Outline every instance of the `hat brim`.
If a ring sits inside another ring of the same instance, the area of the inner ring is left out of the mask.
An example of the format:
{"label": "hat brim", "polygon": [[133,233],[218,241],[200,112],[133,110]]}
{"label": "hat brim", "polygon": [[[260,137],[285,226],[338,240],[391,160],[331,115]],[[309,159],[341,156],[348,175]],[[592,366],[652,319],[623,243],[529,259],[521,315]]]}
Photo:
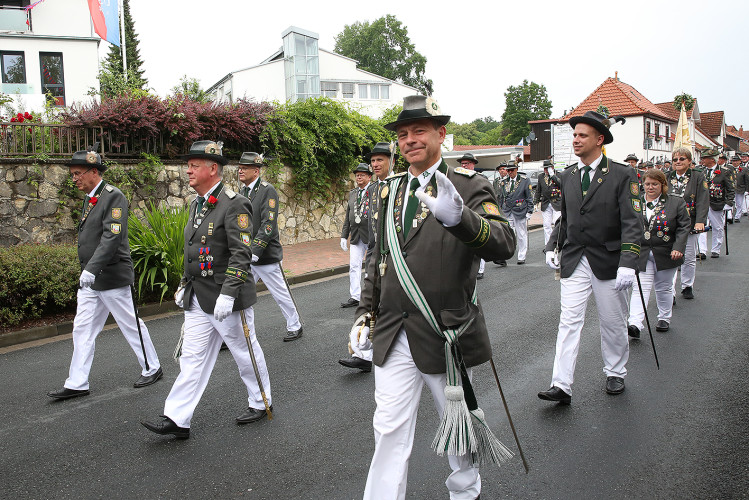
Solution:
{"label": "hat brim", "polygon": [[584,116],[580,116],[578,117],[574,117],[569,120],[570,125],[574,129],[577,124],[581,123],[589,125],[596,129],[600,133],[604,136],[604,144],[608,144],[612,143],[614,139],[613,136],[608,128],[598,121]]}
{"label": "hat brim", "polygon": [[[398,126],[421,120],[433,120],[443,126],[447,124],[450,120],[450,115],[428,115],[424,116],[423,110],[410,110],[408,111],[404,111],[399,115],[399,119],[384,125],[384,128],[390,131],[396,131]],[[413,116],[409,116],[410,113]]]}
{"label": "hat brim", "polygon": [[474,165],[478,164],[479,162],[479,161],[475,159],[465,158],[461,158],[457,161],[460,163],[461,163],[464,161],[469,161],[474,163]]}
{"label": "hat brim", "polygon": [[[376,155],[391,157],[391,153],[388,151],[374,151],[364,155],[364,159],[365,158],[367,162],[371,161],[371,158]],[[398,157],[398,153],[394,153],[393,155],[392,153],[392,158],[394,159]]]}
{"label": "hat brim", "polygon": [[72,160],[67,163],[67,167],[77,166],[94,167],[101,172],[107,170],[107,166],[100,163],[89,163],[85,161],[81,160]]}
{"label": "hat brim", "polygon": [[229,161],[227,158],[219,155],[215,155],[207,153],[189,153],[180,157],[186,161],[194,158],[198,158],[211,160],[223,166],[225,166]]}

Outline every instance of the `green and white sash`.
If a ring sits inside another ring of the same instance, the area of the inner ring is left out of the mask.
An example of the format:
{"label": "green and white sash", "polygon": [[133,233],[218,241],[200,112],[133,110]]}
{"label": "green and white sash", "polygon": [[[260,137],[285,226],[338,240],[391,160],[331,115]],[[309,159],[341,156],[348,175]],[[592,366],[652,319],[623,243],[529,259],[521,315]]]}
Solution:
{"label": "green and white sash", "polygon": [[[484,463],[490,461],[497,464],[512,457],[512,452],[496,438],[486,423],[483,412],[478,406],[460,352],[458,339],[472,324],[473,318],[455,328],[441,329],[427,301],[410,271],[401,252],[397,250],[400,246],[395,226],[394,211],[389,209],[386,216],[385,233],[389,247],[395,250],[390,252],[399,282],[409,298],[422,314],[437,335],[445,341],[446,377],[445,406],[440,425],[431,447],[441,456],[445,453],[458,456],[471,452],[474,463]],[[388,206],[392,207],[398,194],[401,178],[393,180],[389,195]],[[474,288],[472,303],[477,304],[476,288]],[[466,401],[466,394],[470,405],[475,408],[470,409]]]}

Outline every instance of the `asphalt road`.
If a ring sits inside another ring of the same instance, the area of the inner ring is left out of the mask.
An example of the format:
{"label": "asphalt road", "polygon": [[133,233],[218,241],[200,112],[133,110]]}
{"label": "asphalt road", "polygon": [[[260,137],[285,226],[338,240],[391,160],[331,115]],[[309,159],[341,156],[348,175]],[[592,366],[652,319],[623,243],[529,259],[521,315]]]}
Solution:
{"label": "asphalt road", "polygon": [[[229,352],[222,352],[192,423],[191,439],[183,442],[149,433],[138,421],[157,417],[179,369],[170,357],[183,319],[177,315],[147,322],[165,371],[164,380],[144,389],[131,388],[139,373],[135,358],[116,328],[101,333],[91,375],[91,396],[55,403],[44,394],[63,385],[72,351],[72,341],[66,340],[0,354],[0,376],[4,382],[0,410],[0,499],[133,498],[361,499],[373,445],[373,376],[338,366],[337,359],[346,355],[345,344],[353,313],[338,306],[348,295],[347,276],[294,287],[306,331],[302,340],[283,344],[284,320],[271,296],[262,295],[256,307],[257,330],[268,362],[274,399],[274,420],[238,427],[233,420],[246,406],[246,395]],[[694,301],[678,300],[669,333],[654,333],[661,369],[657,371],[646,331],[641,341],[632,341],[625,392],[618,397],[605,394],[596,310],[591,300],[579,354],[571,407],[540,401],[535,393],[549,387],[559,309],[559,285],[542,261],[542,231],[531,232],[528,264],[501,269],[490,262],[478,292],[487,316],[500,377],[531,471],[526,476],[518,455],[504,466],[482,469],[483,498],[609,498],[747,498],[749,487],[747,379],[749,309],[746,300],[749,279],[745,256],[749,243],[749,222],[731,226],[731,254],[699,265]],[[446,459],[436,456],[429,447],[438,422],[429,394],[424,391],[410,466],[408,499],[448,498],[443,482],[450,471]],[[477,395],[497,436],[512,449],[516,447],[489,366],[482,366],[473,371]]]}

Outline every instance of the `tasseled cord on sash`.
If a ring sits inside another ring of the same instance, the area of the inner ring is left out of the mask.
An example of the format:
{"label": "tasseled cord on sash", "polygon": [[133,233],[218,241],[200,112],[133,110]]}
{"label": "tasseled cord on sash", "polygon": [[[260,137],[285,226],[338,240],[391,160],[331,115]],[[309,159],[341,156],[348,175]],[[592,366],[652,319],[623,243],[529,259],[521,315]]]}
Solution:
{"label": "tasseled cord on sash", "polygon": [[[494,435],[485,420],[484,413],[479,407],[469,379],[456,337],[446,335],[445,349],[447,381],[445,389],[446,400],[441,422],[431,447],[442,457],[445,453],[458,456],[471,452],[474,465],[484,465],[490,463],[500,464],[513,456],[512,452]],[[458,375],[460,375],[462,386],[458,384]]]}

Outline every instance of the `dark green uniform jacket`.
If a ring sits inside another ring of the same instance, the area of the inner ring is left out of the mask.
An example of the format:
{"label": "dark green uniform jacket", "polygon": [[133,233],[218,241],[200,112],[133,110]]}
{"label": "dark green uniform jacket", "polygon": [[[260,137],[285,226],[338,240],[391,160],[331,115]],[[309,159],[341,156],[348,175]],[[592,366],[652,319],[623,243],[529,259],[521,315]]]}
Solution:
{"label": "dark green uniform jacket", "polygon": [[256,264],[262,265],[280,262],[283,258],[283,252],[280,240],[277,221],[278,217],[278,195],[275,187],[259,178],[249,193],[243,187],[243,194],[248,197],[252,205],[252,241],[251,252],[259,258]]}
{"label": "dark green uniform jacket", "polygon": [[[643,238],[641,244],[639,263],[639,270],[645,272],[650,252],[653,253],[657,271],[660,271],[677,267],[683,264],[684,260],[683,256],[677,260],[672,260],[670,256],[672,249],[684,253],[689,233],[692,227],[684,200],[680,197],[663,194],[660,199],[660,208],[654,214],[652,220],[647,219],[644,199],[642,200],[643,210],[639,216],[643,227]],[[657,200],[654,205],[658,206],[659,202]]]}

